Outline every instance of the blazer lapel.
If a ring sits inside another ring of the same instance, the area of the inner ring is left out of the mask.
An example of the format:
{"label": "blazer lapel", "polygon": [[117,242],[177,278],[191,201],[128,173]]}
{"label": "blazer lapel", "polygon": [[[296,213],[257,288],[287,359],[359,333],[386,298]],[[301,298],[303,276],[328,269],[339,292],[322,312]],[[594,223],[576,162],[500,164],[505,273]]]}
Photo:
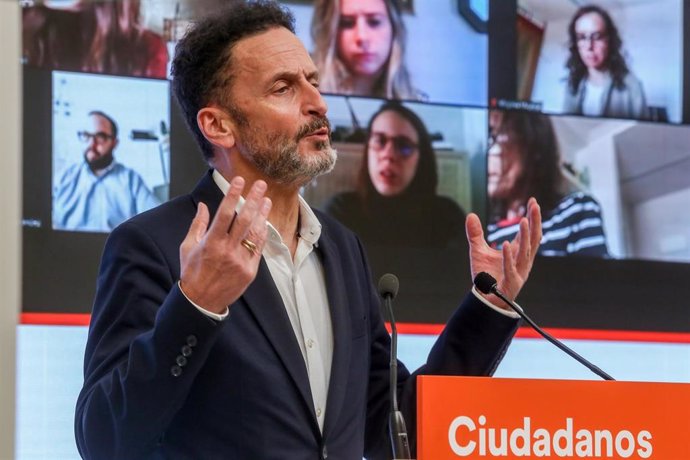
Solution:
{"label": "blazer lapel", "polygon": [[[238,302],[243,303],[252,314],[296,385],[312,417],[317,430],[318,426],[314,412],[313,403],[306,366],[281,297],[274,283],[267,265],[262,256],[256,278],[249,286]],[[222,193],[212,178],[212,170],[199,181],[192,194],[195,203],[204,202],[207,206],[212,220],[223,197]]]}
{"label": "blazer lapel", "polygon": [[317,424],[314,410],[314,406],[306,366],[294,332],[281,297],[273,280],[265,260],[262,258],[256,278],[241,297],[248,309],[253,315],[298,388],[307,407],[312,414],[314,423]]}
{"label": "blazer lapel", "polygon": [[343,402],[346,391],[346,387],[348,380],[348,371],[350,366],[351,344],[351,327],[345,279],[340,262],[337,245],[323,232],[319,241],[318,249],[321,254],[325,274],[334,340],[334,348],[332,361],[330,381],[327,400],[326,418],[324,424],[324,438],[328,435],[338,418]]}
{"label": "blazer lapel", "polygon": [[195,187],[191,194],[193,200],[196,207],[202,201],[208,208],[211,220],[213,219],[223,197],[223,193],[215,183],[212,177],[212,170],[209,170],[200,180]]}

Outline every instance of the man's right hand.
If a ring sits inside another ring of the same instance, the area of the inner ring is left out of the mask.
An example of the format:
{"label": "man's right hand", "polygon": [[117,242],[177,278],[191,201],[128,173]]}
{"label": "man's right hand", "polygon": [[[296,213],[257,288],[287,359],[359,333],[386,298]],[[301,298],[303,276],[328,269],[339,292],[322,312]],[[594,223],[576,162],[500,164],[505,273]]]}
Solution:
{"label": "man's right hand", "polygon": [[265,182],[260,180],[255,182],[246,196],[245,203],[237,216],[235,210],[245,185],[243,177],[234,177],[230,183],[229,189],[222,201],[212,222],[209,227],[209,211],[205,204],[199,203],[196,215],[185,238],[180,247],[181,275],[180,286],[187,298],[197,305],[211,312],[220,314],[225,312],[228,306],[239,298],[256,276],[267,234],[266,222],[271,208],[271,200],[264,196],[267,186]]}

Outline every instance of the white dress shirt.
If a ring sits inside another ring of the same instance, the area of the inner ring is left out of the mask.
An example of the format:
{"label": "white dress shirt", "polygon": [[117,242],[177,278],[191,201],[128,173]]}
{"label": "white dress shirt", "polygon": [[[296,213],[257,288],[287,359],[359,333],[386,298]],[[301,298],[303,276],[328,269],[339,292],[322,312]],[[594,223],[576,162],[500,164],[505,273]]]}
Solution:
{"label": "white dress shirt", "polygon": [[[298,245],[293,259],[279,232],[268,222],[268,237],[262,253],[274,282],[281,296],[306,365],[315,412],[320,429],[323,430],[333,354],[334,340],[324,272],[320,259],[314,251],[321,233],[321,225],[308,204],[298,196],[300,206],[299,217]],[[213,179],[225,195],[228,191],[229,183],[218,171],[214,170]],[[198,310],[220,322],[230,314],[228,310],[222,314],[214,314],[190,301]],[[245,201],[241,197],[235,211],[239,212]]]}
{"label": "white dress shirt", "polygon": [[[268,222],[268,237],[262,253],[283,302],[306,365],[315,412],[320,429],[323,430],[334,346],[334,340],[324,272],[320,259],[314,251],[321,233],[321,225],[308,204],[299,196],[299,218],[298,245],[293,259],[279,232]],[[225,195],[228,191],[229,183],[218,171],[214,170],[213,179]],[[498,308],[490,303],[473,288],[473,293],[488,306],[511,317],[517,317],[516,313]],[[221,314],[215,314],[189,301],[203,313],[219,321],[223,320],[230,314],[228,310]],[[237,213],[245,203],[241,197],[237,207]]]}

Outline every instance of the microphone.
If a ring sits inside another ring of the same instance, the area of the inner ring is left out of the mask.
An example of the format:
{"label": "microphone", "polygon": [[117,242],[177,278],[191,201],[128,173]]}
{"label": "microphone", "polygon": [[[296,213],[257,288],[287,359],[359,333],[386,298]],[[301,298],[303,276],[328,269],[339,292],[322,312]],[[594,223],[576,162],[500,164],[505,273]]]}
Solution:
{"label": "microphone", "polygon": [[411,459],[409,443],[405,422],[402,413],[398,410],[397,393],[397,331],[396,324],[393,313],[392,300],[396,297],[399,287],[399,282],[397,276],[386,272],[380,279],[378,285],[378,290],[380,295],[384,300],[390,317],[391,333],[390,376],[390,401],[389,432],[393,456],[393,459]]}
{"label": "microphone", "polygon": [[531,326],[536,331],[548,341],[566,353],[600,377],[605,380],[615,380],[614,378],[584,358],[542,329],[533,321],[527,315],[521,307],[514,302],[508,299],[497,287],[497,281],[489,274],[485,272],[480,272],[475,276],[474,283],[478,290],[485,294],[493,293],[507,304]]}

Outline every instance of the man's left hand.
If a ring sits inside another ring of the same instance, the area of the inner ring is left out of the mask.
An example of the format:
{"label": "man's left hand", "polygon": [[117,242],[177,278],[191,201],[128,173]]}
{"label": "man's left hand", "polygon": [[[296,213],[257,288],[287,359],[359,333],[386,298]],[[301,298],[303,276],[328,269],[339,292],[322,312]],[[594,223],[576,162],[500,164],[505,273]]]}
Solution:
{"label": "man's left hand", "polygon": [[[497,280],[497,288],[511,300],[515,300],[527,279],[530,272],[542,237],[541,214],[539,206],[535,198],[530,198],[527,207],[527,216],[522,218],[519,224],[519,231],[517,235],[512,241],[504,243],[500,251],[492,248],[486,242],[480,220],[476,214],[469,214],[466,220],[466,229],[470,250],[470,263],[472,280],[479,272],[487,272]],[[491,293],[484,296],[494,305],[504,307],[504,303]]]}

